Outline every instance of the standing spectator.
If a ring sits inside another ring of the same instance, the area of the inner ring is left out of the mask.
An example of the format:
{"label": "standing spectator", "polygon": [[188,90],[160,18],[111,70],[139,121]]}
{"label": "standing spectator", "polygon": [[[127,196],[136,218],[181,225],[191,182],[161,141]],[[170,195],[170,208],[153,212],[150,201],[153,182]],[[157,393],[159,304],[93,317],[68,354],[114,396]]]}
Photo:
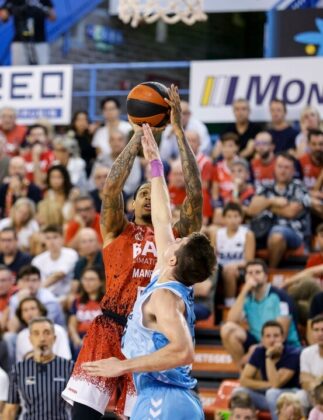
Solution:
{"label": "standing spectator", "polygon": [[[223,344],[234,360],[239,364],[244,363],[242,359],[244,355],[253,345],[258,344],[261,340],[261,331],[265,322],[274,319],[282,325],[286,342],[291,346],[299,347],[300,345],[295,319],[295,311],[293,303],[290,297],[282,290],[276,288],[268,282],[268,268],[263,260],[255,259],[246,263],[245,272],[245,282],[234,304],[231,308],[228,314],[227,322],[222,326],[220,331]],[[246,331],[239,323],[244,320],[248,322],[248,328]]]}
{"label": "standing spectator", "polygon": [[4,265],[12,272],[15,278],[16,275],[22,267],[30,263],[32,258],[29,254],[21,251],[18,246],[18,240],[16,230],[12,227],[7,227],[0,231],[0,264]]}
{"label": "standing spectator", "polygon": [[82,191],[87,191],[87,179],[85,170],[86,166],[85,162],[79,155],[80,151],[76,140],[67,135],[65,136],[56,137],[53,142],[55,159],[54,164],[60,164],[64,166],[68,170],[71,182],[74,186],[78,188]]}
{"label": "standing spectator", "polygon": [[35,257],[32,261],[32,265],[38,268],[41,274],[42,286],[51,291],[58,299],[63,300],[70,291],[74,272],[74,267],[78,258],[77,252],[73,249],[63,247],[64,242],[62,228],[55,225],[44,227],[43,231],[47,250]]}
{"label": "standing spectator", "polygon": [[223,210],[224,227],[218,228],[211,227],[209,231],[211,232],[210,237],[211,242],[214,247],[219,267],[218,274],[223,283],[224,291],[224,302],[227,307],[231,307],[234,303],[237,292],[238,281],[241,275],[241,270],[243,270],[247,262],[255,257],[255,240],[254,235],[247,227],[242,226],[243,216],[243,212],[241,206],[236,203],[228,203]]}
{"label": "standing spectator", "polygon": [[100,302],[104,295],[104,291],[103,280],[104,276],[102,271],[94,266],[93,267],[89,267],[84,270],[81,279],[81,287],[79,295],[73,302],[68,323],[69,334],[71,338],[73,347],[73,357],[76,358],[82,345],[83,338],[85,335],[92,321],[98,316],[102,314],[102,311],[100,306]]}
{"label": "standing spectator", "polygon": [[310,207],[310,197],[304,185],[298,180],[293,179],[295,169],[293,157],[287,153],[282,153],[277,156],[275,164],[275,181],[269,185],[260,185],[257,190],[256,194],[253,198],[249,207],[248,212],[249,216],[256,216],[262,214],[269,214],[273,219],[273,227],[270,228],[268,233],[267,246],[269,254],[269,266],[274,268],[278,266],[287,249],[296,249],[303,245],[305,240],[306,235],[309,235],[309,218],[306,210]]}
{"label": "standing spectator", "polygon": [[261,346],[256,347],[249,360],[240,375],[240,382],[244,391],[248,392],[256,408],[260,410],[270,411],[272,420],[277,420],[276,405],[279,396],[286,391],[295,392],[299,387],[299,366],[300,350],[284,344],[284,332],[280,323],[276,321],[268,321],[262,326],[261,337]]}
{"label": "standing spectator", "polygon": [[313,344],[307,347],[302,351],[300,361],[300,381],[303,391],[298,394],[302,401],[302,405],[307,409],[311,406],[311,395],[316,386],[323,382],[323,315],[318,315],[312,319],[310,324],[311,326]]}
{"label": "standing spectator", "polygon": [[9,316],[9,300],[11,296],[15,291],[15,287],[13,286],[14,282],[14,277],[8,268],[4,265],[0,265],[0,331],[5,331],[6,329]]}
{"label": "standing spectator", "polygon": [[100,213],[101,209],[103,194],[103,189],[105,181],[107,177],[110,172],[110,168],[99,164],[98,164],[94,166],[93,176],[95,188],[94,190],[90,191],[90,194],[94,200],[96,212]]}
{"label": "standing spectator", "polygon": [[49,148],[49,141],[47,128],[45,126],[38,124],[34,124],[28,128],[26,139],[26,149],[23,151],[22,156],[26,163],[26,177],[30,182],[34,182],[39,188],[43,190],[48,170],[54,159],[54,154]]}
{"label": "standing spectator", "polygon": [[23,251],[29,251],[31,243],[31,238],[33,234],[39,232],[39,227],[38,223],[35,219],[35,204],[31,199],[27,198],[19,198],[14,204],[12,208],[10,213],[10,217],[0,220],[0,230],[9,227],[13,227],[17,235],[19,249]]}
{"label": "standing spectator", "polygon": [[[23,329],[18,333],[16,343],[16,363],[32,356],[33,349],[28,330],[28,326],[33,319],[47,316],[47,309],[41,302],[34,297],[26,297],[20,302],[16,312],[17,317],[23,327]],[[56,337],[53,347],[53,353],[57,356],[70,360],[72,357],[66,330],[61,326],[57,324],[54,324],[55,335]]]}
{"label": "standing spectator", "polygon": [[[191,113],[188,102],[184,101],[180,101],[181,111],[181,122],[183,127],[185,131],[193,131],[198,133],[201,143],[199,152],[200,151],[208,156],[211,151],[211,140],[206,125],[194,117]],[[176,137],[172,125],[168,125],[162,134],[160,146],[160,151],[162,160],[168,161],[171,159],[177,159],[179,156],[179,152]]]}
{"label": "standing spectator", "polygon": [[128,122],[120,120],[120,111],[121,107],[119,102],[116,98],[108,97],[101,100],[101,108],[104,120],[104,126],[99,128],[95,133],[93,137],[92,146],[96,148],[98,157],[100,155],[107,155],[111,153],[110,143],[109,141],[111,132],[116,130],[121,132],[127,137],[131,130],[131,126]]}
{"label": "standing spectator", "polygon": [[99,240],[102,244],[102,239],[100,229],[100,215],[96,212],[93,200],[91,196],[87,195],[82,195],[76,198],[74,207],[76,215],[67,225],[65,231],[65,244],[69,247],[77,248],[79,239],[77,234],[81,228],[85,227],[89,227],[95,230]]}
{"label": "standing spectator", "polygon": [[73,116],[71,123],[71,128],[74,132],[74,138],[77,140],[80,151],[80,155],[82,159],[86,162],[86,172],[88,178],[90,175],[93,163],[96,157],[96,153],[95,148],[91,145],[93,132],[96,125],[90,124],[89,117],[87,111],[77,111]]}
{"label": "standing spectator", "polygon": [[23,158],[19,156],[11,158],[9,165],[9,176],[7,180],[0,186],[0,205],[1,217],[9,216],[12,207],[16,200],[22,197],[26,197],[30,199],[35,203],[38,203],[41,199],[41,190],[34,184],[29,182],[26,177],[26,171],[25,162]]}
{"label": "standing spectator", "polygon": [[187,141],[188,141],[194,154],[196,157],[197,163],[200,171],[202,184],[203,204],[203,224],[207,225],[213,214],[211,201],[212,201],[210,192],[212,179],[213,167],[210,157],[199,150],[200,148],[201,141],[198,133],[194,131],[186,131],[185,133]]}
{"label": "standing spectator", "polygon": [[73,187],[71,183],[68,170],[62,165],[54,165],[48,170],[46,184],[47,189],[44,194],[44,199],[38,203],[38,210],[37,219],[42,226],[54,224],[62,226],[66,215],[68,215],[70,206],[68,202],[71,191]]}
{"label": "standing spectator", "polygon": [[271,124],[269,130],[268,130],[272,136],[275,147],[275,154],[282,152],[290,152],[294,153],[296,148],[295,143],[295,139],[298,132],[294,129],[287,123],[286,118],[287,111],[286,104],[282,101],[278,99],[273,99],[270,103]]}
{"label": "standing spectator", "polygon": [[[25,138],[26,132],[26,127],[16,123],[16,113],[15,109],[9,107],[5,107],[1,109],[0,118],[0,130],[6,139],[6,151],[9,156],[14,156],[19,153],[19,149]],[[1,14],[1,8],[0,10],[0,16]]]}
{"label": "standing spectator", "polygon": [[2,184],[5,178],[7,178],[9,174],[9,166],[10,158],[7,153],[6,148],[6,139],[0,130],[0,184]]}
{"label": "standing spectator", "polygon": [[0,11],[0,17],[5,23],[9,18],[11,14],[14,19],[15,34],[14,39],[11,45],[12,65],[37,65],[48,65],[50,61],[49,46],[46,40],[46,36],[45,23],[46,19],[55,20],[56,16],[53,8],[53,4],[51,0],[39,0],[35,1],[29,0],[6,0]]}
{"label": "standing spectator", "polygon": [[320,114],[316,108],[310,106],[306,106],[302,111],[300,115],[300,124],[301,132],[297,136],[295,140],[297,151],[298,158],[308,151],[308,135],[310,130],[320,130]]}
{"label": "standing spectator", "polygon": [[10,379],[9,398],[4,410],[4,419],[14,419],[20,406],[24,407],[24,417],[27,419],[66,420],[70,420],[70,412],[61,396],[61,394],[71,374],[74,364],[70,361],[56,356],[53,352],[53,347],[55,340],[55,332],[53,322],[46,318],[34,318],[29,325],[30,338],[33,348],[33,356],[30,358],[14,365]]}
{"label": "standing spectator", "polygon": [[261,131],[256,135],[255,140],[255,150],[257,157],[251,160],[251,165],[256,185],[257,187],[261,184],[266,185],[270,184],[274,179],[274,172],[275,162],[274,147],[271,134],[267,131]]}

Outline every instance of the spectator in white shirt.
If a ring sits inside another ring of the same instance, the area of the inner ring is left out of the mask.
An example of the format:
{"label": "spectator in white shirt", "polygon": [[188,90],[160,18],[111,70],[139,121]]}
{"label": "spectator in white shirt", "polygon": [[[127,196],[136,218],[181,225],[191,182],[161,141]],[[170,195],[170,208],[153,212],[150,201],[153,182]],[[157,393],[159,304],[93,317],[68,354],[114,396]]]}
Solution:
{"label": "spectator in white shirt", "polygon": [[71,287],[71,282],[73,278],[74,268],[78,258],[78,253],[74,250],[63,246],[64,242],[62,228],[57,225],[49,225],[43,230],[47,251],[44,252],[35,257],[32,261],[32,265],[38,268],[41,274],[42,286],[48,288],[54,295],[60,299],[64,299],[70,291]]}
{"label": "spectator in white shirt", "polygon": [[99,128],[94,134],[92,142],[92,146],[96,148],[98,156],[110,154],[111,150],[109,140],[112,131],[116,130],[120,131],[127,137],[132,128],[128,122],[120,120],[120,104],[118,100],[114,98],[104,98],[101,102],[101,108],[104,120],[104,126]]}
{"label": "spectator in white shirt", "polygon": [[[46,307],[37,299],[33,297],[26,297],[20,302],[16,312],[16,316],[25,328],[20,331],[17,336],[16,347],[16,363],[30,357],[33,350],[32,344],[30,341],[30,334],[28,328],[29,323],[35,318],[42,317],[46,317],[47,313]],[[67,332],[61,325],[54,324],[56,339],[53,348],[53,353],[58,356],[70,360],[71,358],[71,352]]]}

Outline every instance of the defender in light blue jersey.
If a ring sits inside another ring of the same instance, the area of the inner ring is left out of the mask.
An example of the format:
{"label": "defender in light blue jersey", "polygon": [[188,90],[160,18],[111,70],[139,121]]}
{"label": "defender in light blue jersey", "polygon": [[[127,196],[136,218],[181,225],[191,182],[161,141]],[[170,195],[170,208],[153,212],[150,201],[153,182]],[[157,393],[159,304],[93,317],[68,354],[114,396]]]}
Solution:
{"label": "defender in light blue jersey", "polygon": [[[129,317],[126,331],[123,338],[123,351],[127,359],[123,360],[112,358],[83,364],[83,368],[90,374],[96,376],[115,377],[129,373],[133,373],[138,397],[130,419],[137,420],[151,419],[158,420],[199,420],[205,418],[199,400],[192,391],[196,382],[190,375],[190,365],[193,361],[194,353],[194,335],[193,284],[206,280],[212,273],[215,267],[215,254],[210,242],[203,234],[194,233],[187,237],[175,240],[171,225],[171,212],[169,196],[157,145],[148,125],[143,125],[144,134],[142,141],[145,158],[150,162],[152,175],[151,188],[151,212],[157,251],[157,265],[151,282],[138,298],[133,311]],[[173,85],[169,91],[169,103],[173,109],[177,108],[177,112],[172,113],[172,118],[179,113],[180,105],[177,90]],[[188,213],[195,212],[194,203],[183,210]],[[184,132],[175,133],[179,138],[183,138]],[[200,179],[194,188],[201,188]]]}

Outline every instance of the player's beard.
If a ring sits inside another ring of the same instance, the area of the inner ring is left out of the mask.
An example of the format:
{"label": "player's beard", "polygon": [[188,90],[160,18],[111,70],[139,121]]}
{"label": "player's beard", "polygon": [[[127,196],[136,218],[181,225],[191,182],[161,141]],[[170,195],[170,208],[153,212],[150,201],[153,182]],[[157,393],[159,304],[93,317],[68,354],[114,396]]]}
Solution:
{"label": "player's beard", "polygon": [[147,224],[152,224],[152,221],[151,214],[145,214],[143,215],[142,216],[142,220]]}

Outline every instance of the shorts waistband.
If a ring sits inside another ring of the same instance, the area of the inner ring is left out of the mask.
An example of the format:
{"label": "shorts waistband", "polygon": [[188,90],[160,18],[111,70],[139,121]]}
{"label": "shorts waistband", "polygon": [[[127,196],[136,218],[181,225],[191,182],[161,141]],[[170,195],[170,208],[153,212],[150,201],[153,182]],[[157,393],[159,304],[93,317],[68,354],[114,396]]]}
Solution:
{"label": "shorts waistband", "polygon": [[127,317],[119,314],[110,310],[103,310],[103,315],[108,318],[113,320],[118,324],[124,327],[126,326],[127,322]]}

